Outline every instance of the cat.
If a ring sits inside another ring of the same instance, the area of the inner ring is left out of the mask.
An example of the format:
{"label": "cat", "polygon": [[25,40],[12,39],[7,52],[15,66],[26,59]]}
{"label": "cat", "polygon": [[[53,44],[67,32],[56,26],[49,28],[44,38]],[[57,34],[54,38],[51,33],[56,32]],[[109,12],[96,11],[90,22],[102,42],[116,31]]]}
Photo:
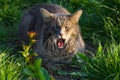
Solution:
{"label": "cat", "polygon": [[33,48],[34,52],[36,52],[39,56],[39,57],[43,59],[43,60],[46,64],[53,63],[58,63],[56,64],[62,63],[67,64],[65,63],[70,63],[71,60],[74,55],[79,52],[84,52],[85,44],[81,35],[81,34],[78,22],[79,22],[79,18],[80,18],[82,14],[82,10],[79,10],[73,14],[72,14],[64,8],[55,4],[49,4],[43,3],[45,4],[37,4],[35,5],[24,14],[20,22],[19,31],[19,35],[21,43],[22,42],[26,42],[24,43],[28,44],[28,37],[27,32],[36,32],[37,34],[35,38],[36,40],[35,46],[34,44]]}

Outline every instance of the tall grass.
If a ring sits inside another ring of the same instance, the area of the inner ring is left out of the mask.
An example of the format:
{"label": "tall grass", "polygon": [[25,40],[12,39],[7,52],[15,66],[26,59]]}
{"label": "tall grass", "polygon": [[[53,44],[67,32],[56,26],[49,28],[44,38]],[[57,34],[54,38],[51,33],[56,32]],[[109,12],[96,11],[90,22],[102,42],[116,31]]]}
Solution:
{"label": "tall grass", "polygon": [[[22,69],[24,65],[21,65],[22,60],[19,58],[20,59],[15,59],[15,58],[14,54],[13,56],[9,56],[8,52],[4,51],[2,52],[1,50],[0,55],[0,80],[20,80],[25,76],[21,74],[24,74],[22,73]],[[9,51],[8,49],[7,51]]]}
{"label": "tall grass", "polygon": [[9,43],[8,42],[17,40],[17,37],[14,36],[17,36],[17,32],[18,28],[17,29],[18,25],[18,20],[20,19],[20,15],[21,15],[19,10],[19,6],[15,6],[18,5],[16,3],[18,2],[12,2],[12,0],[0,0],[0,43],[1,45],[0,46],[0,48],[3,48],[3,46],[1,46],[2,45]]}
{"label": "tall grass", "polygon": [[85,65],[82,70],[81,72],[84,72],[84,77],[86,77],[86,79],[91,80],[119,80],[120,76],[120,45],[113,43],[111,44],[106,44],[105,47],[100,46],[102,45],[99,46],[96,54],[93,54],[92,58],[88,58],[88,57],[82,54],[79,55],[79,57],[80,57],[85,61]]}

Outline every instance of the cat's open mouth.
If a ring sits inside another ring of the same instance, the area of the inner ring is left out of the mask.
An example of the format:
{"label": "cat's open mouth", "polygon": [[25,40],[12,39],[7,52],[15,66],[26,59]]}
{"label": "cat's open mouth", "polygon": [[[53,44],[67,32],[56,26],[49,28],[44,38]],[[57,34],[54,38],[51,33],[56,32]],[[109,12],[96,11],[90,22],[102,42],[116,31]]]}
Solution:
{"label": "cat's open mouth", "polygon": [[57,44],[58,48],[63,48],[65,44],[65,39],[57,39]]}

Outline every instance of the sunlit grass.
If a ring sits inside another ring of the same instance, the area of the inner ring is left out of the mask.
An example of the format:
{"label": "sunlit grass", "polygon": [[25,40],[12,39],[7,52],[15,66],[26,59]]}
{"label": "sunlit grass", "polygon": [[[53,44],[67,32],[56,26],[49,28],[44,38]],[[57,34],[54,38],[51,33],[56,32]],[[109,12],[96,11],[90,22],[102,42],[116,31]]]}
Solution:
{"label": "sunlit grass", "polygon": [[22,75],[23,73],[22,74],[22,69],[24,65],[21,65],[22,60],[19,58],[17,59],[16,57],[16,60],[14,55],[12,56],[9,55],[7,51],[10,51],[8,50],[6,51],[2,51],[4,52],[0,51],[0,80],[21,80],[22,79],[24,75]]}

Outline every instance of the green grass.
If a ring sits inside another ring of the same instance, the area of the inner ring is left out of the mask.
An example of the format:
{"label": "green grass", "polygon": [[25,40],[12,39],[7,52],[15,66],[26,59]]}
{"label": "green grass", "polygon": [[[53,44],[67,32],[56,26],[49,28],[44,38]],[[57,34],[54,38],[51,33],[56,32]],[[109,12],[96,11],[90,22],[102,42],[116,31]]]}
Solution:
{"label": "green grass", "polygon": [[22,69],[22,67],[25,66],[21,64],[22,60],[19,58],[17,59],[16,60],[14,55],[12,56],[9,55],[10,51],[8,49],[7,51],[9,52],[4,51],[2,52],[1,50],[0,55],[0,80],[20,80],[25,76],[21,74],[23,74]]}
{"label": "green grass", "polygon": [[102,47],[101,45],[99,46],[96,54],[92,56],[94,57],[90,58],[86,57],[88,56],[83,56],[85,57],[81,59],[84,59],[86,60],[87,58],[87,61],[84,68],[82,69],[85,70],[86,78],[89,80],[119,80],[120,76],[120,45],[118,45],[114,43],[110,43],[106,45],[104,46],[106,47]]}
{"label": "green grass", "polygon": [[[50,3],[54,3],[62,6],[66,8],[71,12],[73,13],[78,10],[81,9],[83,10],[83,14],[80,20],[81,32],[85,41],[86,44],[91,44],[96,47],[99,46],[97,53],[92,53],[96,55],[94,55],[90,58],[84,55],[80,54],[76,57],[79,58],[80,56],[83,60],[78,60],[74,58],[72,66],[79,67],[80,67],[79,71],[74,71],[71,73],[62,71],[60,74],[73,76],[73,79],[77,79],[81,76],[86,78],[83,79],[94,80],[113,80],[111,79],[119,80],[120,72],[120,43],[120,15],[120,0],[31,0],[33,1],[28,0],[22,1],[24,0],[0,0],[0,69],[1,67],[0,74],[0,80],[6,80],[4,79],[11,80],[23,80],[23,77],[28,78],[29,77],[24,74],[22,74],[22,69],[23,71],[25,67],[21,67],[21,65],[25,63],[22,57],[17,55],[20,55],[18,54],[19,50],[20,49],[16,48],[18,39],[18,28],[20,19],[24,12],[28,9],[34,4],[37,3],[41,3],[45,2]],[[8,49],[6,48],[12,49],[14,46],[14,50],[10,51],[5,49]],[[16,55],[10,56],[10,55],[12,53]],[[84,60],[84,65],[82,65]],[[15,57],[17,56],[17,60]],[[101,43],[101,45],[98,44]]]}

